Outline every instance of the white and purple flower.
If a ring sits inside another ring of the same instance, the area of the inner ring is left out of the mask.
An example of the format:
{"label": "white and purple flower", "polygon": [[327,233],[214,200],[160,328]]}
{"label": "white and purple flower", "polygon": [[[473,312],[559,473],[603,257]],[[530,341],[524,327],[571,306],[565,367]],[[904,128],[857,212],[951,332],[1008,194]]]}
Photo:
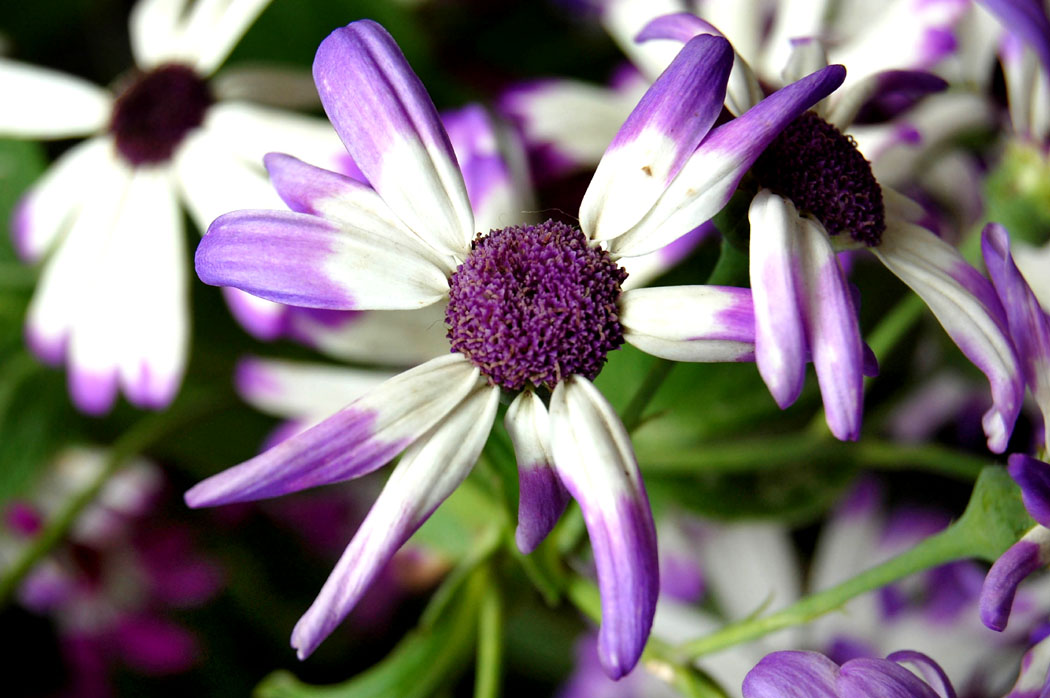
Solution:
{"label": "white and purple flower", "polygon": [[544,537],[571,495],[580,502],[595,554],[602,600],[601,655],[606,672],[618,678],[635,666],[649,632],[657,590],[655,530],[628,435],[612,408],[591,383],[606,355],[625,341],[659,357],[696,361],[749,361],[754,324],[746,288],[674,287],[622,290],[617,245],[628,238],[638,254],[668,245],[720,210],[753,160],[783,125],[835,88],[844,76],[841,67],[829,67],[773,95],[736,120],[711,129],[722,103],[733,52],[723,39],[703,36],[690,43],[641,101],[609,148],[583,201],[580,231],[558,222],[505,226],[478,237],[463,177],[432,102],[389,34],[374,22],[361,21],[333,32],[319,47],[313,70],[323,105],[348,150],[372,187],[284,156],[271,156],[270,169],[281,194],[298,212],[239,211],[217,219],[197,250],[197,270],[205,283],[236,286],[272,301],[337,310],[421,308],[448,300],[446,322],[453,353],[399,374],[314,427],[245,463],[198,484],[185,497],[192,507],[271,497],[372,472],[402,452],[398,466],[314,604],[296,626],[291,640],[302,658],[310,654],[352,608],[376,572],[468,474],[488,437],[502,390],[517,393],[505,418],[521,469],[518,544],[529,551]]}
{"label": "white and purple flower", "polygon": [[[1023,384],[1002,307],[990,284],[950,245],[912,221],[922,216],[917,204],[880,185],[854,140],[843,133],[886,73],[878,73],[829,98],[790,124],[758,159],[752,171],[761,187],[751,203],[750,273],[756,320],[756,364],[776,402],[785,409],[802,393],[807,359],[812,356],[831,432],[841,440],[857,440],[862,420],[863,376],[875,370],[861,340],[854,295],[836,253],[848,249],[867,249],[923,299],[964,354],[988,376],[994,404],[982,420],[991,450],[1002,453],[1021,406]],[[681,40],[718,31],[692,14],[658,17],[641,32],[639,40]],[[825,52],[817,40],[798,40],[785,69],[786,78],[826,65]],[[736,70],[750,72],[745,61],[738,60]]]}
{"label": "white and purple flower", "polygon": [[[119,389],[137,406],[156,409],[171,403],[181,383],[189,344],[188,294],[180,201],[202,230],[219,214],[234,207],[280,205],[262,171],[262,155],[275,146],[324,165],[338,166],[339,144],[327,123],[226,97],[244,93],[242,80],[208,80],[270,0],[174,2],[167,0],[141,0],[131,12],[130,33],[136,67],[112,92],[72,76],[0,58],[0,88],[6,96],[0,115],[0,135],[39,139],[88,138],[65,153],[20,202],[12,223],[15,248],[26,262],[45,260],[39,284],[27,314],[26,341],[37,356],[51,364],[68,363],[70,393],[77,408],[95,415],[110,410]],[[266,313],[265,302],[251,298],[239,302]]]}

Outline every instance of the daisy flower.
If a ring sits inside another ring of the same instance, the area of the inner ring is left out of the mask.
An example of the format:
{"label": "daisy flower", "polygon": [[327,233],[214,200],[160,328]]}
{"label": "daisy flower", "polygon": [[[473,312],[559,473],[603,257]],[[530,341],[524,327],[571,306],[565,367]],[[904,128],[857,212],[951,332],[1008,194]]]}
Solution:
{"label": "daisy flower", "polygon": [[[812,357],[823,399],[829,429],[839,440],[859,439],[862,415],[863,377],[871,363],[859,333],[856,302],[836,253],[846,250],[869,250],[925,302],[963,353],[989,378],[994,403],[982,419],[990,450],[1003,452],[1022,403],[1023,381],[1003,308],[990,283],[949,244],[915,223],[924,216],[920,206],[878,182],[855,140],[845,133],[868,97],[875,93],[886,74],[876,74],[826,99],[788,125],[756,162],[752,172],[760,188],[750,206],[750,270],[756,322],[756,364],[774,399],[783,408],[795,402],[803,387],[807,357]],[[681,41],[718,30],[692,14],[658,17],[641,32],[639,40]],[[785,80],[821,67],[828,61],[822,46],[817,40],[799,39],[784,71]],[[746,62],[738,60],[734,68],[749,73]]]}
{"label": "daisy flower", "polygon": [[[68,361],[70,393],[79,409],[96,415],[108,411],[120,388],[139,407],[162,408],[174,398],[182,379],[190,339],[181,202],[202,230],[220,213],[236,206],[262,206],[279,204],[262,171],[263,142],[299,154],[319,164],[338,165],[339,144],[326,123],[223,97],[252,87],[230,76],[230,80],[209,79],[270,0],[199,0],[190,7],[180,0],[141,0],[130,14],[130,34],[136,69],[118,81],[113,91],[46,69],[0,58],[0,86],[7,98],[0,114],[0,135],[44,139],[88,137],[65,153],[20,202],[11,226],[16,250],[28,262],[46,261],[26,319],[26,341],[37,356],[52,365]],[[251,298],[252,307],[266,313],[268,304]]]}
{"label": "daisy flower", "polygon": [[509,225],[478,236],[462,175],[432,101],[388,33],[374,22],[360,21],[335,31],[319,46],[313,73],[326,111],[349,152],[373,188],[282,155],[269,163],[279,190],[298,212],[238,211],[216,219],[197,251],[197,271],[206,284],[233,285],[275,302],[331,309],[412,309],[447,301],[446,322],[452,352],[397,375],[316,426],[190,489],[185,499],[193,507],[272,497],[373,472],[401,452],[400,462],[314,603],[292,632],[292,644],[304,658],[341,622],[383,564],[468,474],[487,439],[502,393],[514,397],[505,415],[520,469],[519,546],[529,551],[547,534],[571,495],[580,503],[594,551],[602,600],[601,655],[606,672],[617,678],[633,668],[649,635],[657,589],[655,530],[628,434],[610,405],[591,383],[610,352],[626,341],[659,357],[696,361],[748,361],[754,324],[747,289],[703,287],[620,289],[625,276],[609,246],[629,230],[648,232],[650,250],[671,243],[722,208],[744,172],[780,128],[842,81],[842,67],[831,66],[773,95],[739,118],[712,130],[722,104],[733,51],[721,37],[700,37],[690,42],[630,115],[600,164],[581,206],[581,231],[561,223]]}

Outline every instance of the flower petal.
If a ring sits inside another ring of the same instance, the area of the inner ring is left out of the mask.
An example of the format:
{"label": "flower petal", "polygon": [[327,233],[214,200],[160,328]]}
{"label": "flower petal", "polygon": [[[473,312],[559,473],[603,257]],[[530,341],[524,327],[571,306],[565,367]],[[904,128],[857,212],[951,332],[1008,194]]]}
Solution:
{"label": "flower petal", "polygon": [[1001,631],[1006,628],[1014,598],[1019,584],[1032,573],[1050,563],[1050,530],[1040,525],[1033,528],[1011,547],[993,564],[986,577],[980,593],[979,607],[981,621],[992,630]]}
{"label": "flower petal", "polygon": [[1026,652],[1021,663],[1021,669],[1017,681],[1005,698],[1046,698],[1047,693],[1048,673],[1050,666],[1050,638],[1041,641]]}
{"label": "flower petal", "polygon": [[[687,3],[682,0],[602,0],[600,17],[601,24],[629,59],[644,75],[647,81],[652,82],[671,64],[681,47],[668,42],[642,43],[637,38],[640,31],[651,22],[664,15],[683,14]],[[680,43],[685,44],[695,33],[684,38]]]}
{"label": "flower petal", "polygon": [[551,398],[552,448],[557,471],[567,489],[580,504],[594,553],[602,606],[602,620],[599,632],[599,654],[604,669],[611,678],[618,679],[634,668],[646,643],[654,616],[659,585],[655,527],[647,498],[627,432],[612,408],[597,389],[585,378],[573,376],[558,384]]}
{"label": "flower petal", "polygon": [[184,262],[186,256],[183,220],[170,170],[137,167],[134,172],[113,232],[113,248],[108,254],[108,269],[97,270],[116,280],[106,312],[115,315],[124,326],[123,331],[109,337],[109,353],[118,361],[120,384],[131,403],[144,408],[159,409],[165,407],[174,399],[182,380],[189,348],[190,317],[188,280]]}
{"label": "flower petal", "polygon": [[[849,41],[840,43],[831,49],[831,61],[849,66],[848,84],[853,84],[877,72],[896,69],[921,70],[930,68],[955,51],[958,44],[955,34],[955,26],[970,6],[970,0],[897,0],[891,3]],[[890,44],[895,48],[891,51],[885,50]]]}
{"label": "flower petal", "polygon": [[995,15],[1006,30],[1017,35],[1032,49],[1043,65],[1045,71],[1050,73],[1050,22],[1045,11],[1039,3],[1026,0],[980,0],[983,5]]}
{"label": "flower petal", "polygon": [[766,147],[788,123],[836,88],[846,74],[842,66],[830,66],[780,90],[763,100],[746,113],[711,131],[650,211],[630,230],[610,243],[611,252],[620,256],[635,256],[658,249],[672,242],[715,215],[730,198],[740,180]]}
{"label": "flower petal", "polygon": [[858,440],[860,431],[863,406],[864,350],[859,331],[859,321],[851,290],[826,232],[816,220],[807,217],[799,219],[801,274],[805,287],[802,299],[805,307],[807,336],[823,399],[828,427],[839,440]]}
{"label": "flower petal", "polygon": [[186,0],[139,0],[131,10],[129,21],[129,34],[132,53],[137,67],[144,70],[149,70],[172,58],[172,54],[181,38],[181,25],[180,21],[186,6]]}
{"label": "flower petal", "polygon": [[473,211],[477,230],[483,232],[520,223],[524,217],[524,211],[529,208],[527,186],[521,183],[513,170],[515,164],[519,171],[525,168],[523,147],[511,132],[498,132],[489,114],[479,104],[472,104],[460,109],[442,112],[441,116],[460,167]]}
{"label": "flower petal", "polygon": [[793,203],[763,188],[754,198],[749,209],[751,236],[749,262],[755,321],[755,351],[758,370],[778,405],[783,409],[794,403],[803,389],[808,350],[803,315],[800,247],[801,241],[800,220]]}
{"label": "flower petal", "polygon": [[222,287],[222,294],[232,315],[243,328],[253,336],[263,341],[273,341],[283,336],[287,330],[287,323],[290,307],[254,296],[235,287]]}
{"label": "flower petal", "polygon": [[505,425],[513,443],[518,466],[520,492],[517,527],[515,537],[519,550],[527,554],[536,548],[551,530],[566,508],[569,496],[554,470],[554,462],[550,445],[550,424],[547,411],[541,399],[529,390],[525,390],[512,402],[506,413]]}
{"label": "flower petal", "polygon": [[[762,53],[760,69],[764,75],[774,76],[780,73],[789,62],[793,61],[800,42],[817,43],[811,37],[820,37],[827,32],[826,19],[830,3],[826,0],[785,0],[777,6],[768,38],[764,42],[765,49]],[[794,80],[821,67],[816,66],[808,70],[793,75],[788,81]]]}
{"label": "flower petal", "polygon": [[320,45],[314,63],[314,76],[324,108],[353,160],[383,198],[410,229],[437,248],[462,257],[474,233],[473,217],[465,187],[451,145],[432,102],[391,36],[377,23],[364,19],[334,31]]}
{"label": "flower petal", "polygon": [[591,239],[606,240],[619,236],[636,224],[660,196],[705,136],[721,111],[733,55],[730,43],[719,37],[701,35],[689,41],[667,69],[646,93],[621,128],[601,159],[581,204],[580,223],[582,230]]}
{"label": "flower petal", "polygon": [[210,75],[222,64],[236,45],[265,8],[270,4],[271,0],[197,0],[186,22],[183,36],[184,48],[193,59],[198,70],[205,75]]}
{"label": "flower petal", "polygon": [[239,395],[259,410],[284,418],[321,418],[342,409],[350,403],[366,395],[395,376],[388,372],[331,365],[253,358],[245,358],[237,362],[235,381]]}
{"label": "flower petal", "polygon": [[622,291],[648,286],[650,282],[675,266],[690,255],[697,247],[707,240],[717,237],[719,233],[711,221],[707,221],[672,243],[651,253],[633,257],[620,258],[616,263],[628,273],[628,277],[621,285]]}
{"label": "flower petal", "polygon": [[710,286],[677,286],[633,289],[622,293],[620,319],[626,341],[647,353],[672,360],[698,362],[751,361],[754,357],[755,322],[750,290],[745,288]]}
{"label": "flower petal", "polygon": [[1050,446],[1050,321],[1031,289],[1012,259],[1009,233],[1000,225],[991,222],[984,229],[982,235],[982,250],[985,263],[997,294],[1006,313],[1009,329],[1023,368],[1026,382],[1043,416],[1044,422],[1044,438]]}
{"label": "flower petal", "polygon": [[94,138],[78,144],[62,155],[43,175],[23,197],[19,202],[11,223],[12,239],[15,249],[24,261],[37,262],[61,236],[69,226],[78,209],[90,194],[90,188],[84,186],[84,182],[90,181],[91,174],[109,163],[112,144],[108,139]]}
{"label": "flower petal", "polygon": [[371,187],[343,174],[316,167],[294,157],[280,153],[270,153],[263,159],[274,186],[285,203],[294,211],[321,217],[348,227],[362,229],[412,248],[451,274],[454,269],[447,260],[405,226]]}
{"label": "flower petal", "polygon": [[463,356],[451,354],[400,374],[319,424],[252,459],[209,478],[189,490],[185,496],[188,505],[194,508],[273,497],[307,488],[358,477],[381,467],[447,415],[479,384],[479,373]]}
{"label": "flower petal", "polygon": [[742,689],[744,698],[840,698],[834,685],[840,668],[831,660],[819,653],[802,651],[779,651],[767,655],[749,672],[744,681]]}
{"label": "flower petal", "polygon": [[580,81],[547,79],[513,86],[500,97],[499,108],[518,128],[530,152],[532,168],[537,176],[558,177],[580,167],[597,163],[641,96],[633,91],[625,93]]}
{"label": "flower petal", "polygon": [[220,217],[211,225],[196,252],[196,268],[201,280],[208,284],[234,286],[266,299],[291,305],[342,310],[359,309],[398,309],[419,308],[437,302],[448,294],[446,274],[416,249],[363,229],[344,228],[315,216],[281,211],[236,211]]}
{"label": "flower petal", "polygon": [[82,136],[101,130],[107,125],[112,107],[112,97],[103,89],[82,79],[56,71],[0,58],[0,94],[4,94],[4,107],[0,112],[0,134],[25,138],[64,138]]}
{"label": "flower petal", "polygon": [[449,345],[444,319],[446,303],[436,303],[424,308],[406,311],[371,311],[355,313],[340,313],[341,318],[319,317],[317,312],[306,309],[291,309],[288,322],[290,335],[333,358],[389,366],[412,366],[448,353]]}
{"label": "flower petal", "polygon": [[892,653],[887,656],[887,660],[902,664],[919,675],[937,694],[941,698],[956,698],[956,693],[943,669],[932,659],[924,654],[914,651],[905,650]]}
{"label": "flower petal", "polygon": [[348,156],[332,126],[325,120],[247,102],[230,100],[218,102],[208,110],[205,125],[207,132],[221,141],[225,149],[247,163],[256,166],[261,166],[265,155],[271,152],[289,153],[316,166],[343,172]]}
{"label": "flower petal", "polygon": [[890,218],[880,245],[870,249],[885,266],[921,297],[962,352],[987,376],[991,386],[993,405],[984,415],[983,423],[990,451],[1001,453],[1005,448],[1022,403],[1024,388],[1022,371],[1008,334],[1005,314],[991,284],[965,261],[957,250],[926,229]]}
{"label": "flower petal", "polygon": [[314,602],[294,628],[291,641],[301,660],[307,657],[348,614],[385,564],[414,532],[465,478],[476,461],[491,429],[499,399],[499,388],[476,383],[472,391],[456,403],[451,413],[406,450],[371,510],[345,551]]}
{"label": "flower petal", "polygon": [[938,698],[937,693],[914,674],[899,664],[884,659],[868,658],[857,658],[847,662],[841,667],[837,681],[838,694],[844,698]]}
{"label": "flower petal", "polygon": [[[657,17],[647,24],[637,36],[636,41],[640,43],[656,40],[669,40],[684,44],[693,37],[702,34],[708,34],[720,37],[724,36],[715,26],[689,12],[680,12]],[[763,98],[762,88],[747,61],[734,51],[733,64],[727,84],[725,106],[734,115],[739,115],[751,108]]]}
{"label": "flower petal", "polygon": [[176,153],[174,162],[177,179],[189,212],[200,232],[206,231],[209,225],[219,216],[232,210],[243,209],[283,209],[281,200],[260,168],[252,166],[232,152],[222,138],[206,129],[201,129],[189,134]]}
{"label": "flower petal", "polygon": [[1029,514],[1040,524],[1044,526],[1050,525],[1050,464],[1023,454],[1018,453],[1009,455],[1008,462],[1008,467],[1010,475],[1020,486],[1025,507]]}

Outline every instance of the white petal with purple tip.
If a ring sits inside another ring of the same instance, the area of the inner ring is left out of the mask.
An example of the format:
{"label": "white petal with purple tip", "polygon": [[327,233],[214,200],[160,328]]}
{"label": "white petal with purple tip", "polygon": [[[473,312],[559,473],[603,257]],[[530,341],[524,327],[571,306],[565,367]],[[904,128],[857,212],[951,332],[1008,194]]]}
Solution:
{"label": "white petal with purple tip", "polygon": [[754,359],[754,317],[749,289],[712,286],[677,286],[633,289],[622,293],[620,322],[624,329],[624,337],[627,342],[652,355],[678,361],[702,362],[747,361]]}
{"label": "white petal with purple tip", "polygon": [[654,42],[640,43],[636,41],[637,34],[648,24],[660,16],[685,12],[688,8],[684,0],[606,0],[603,4],[601,15],[601,23],[634,65],[638,66],[648,80],[655,81],[658,77],[674,59],[681,47],[668,42]]}
{"label": "white petal with purple tip", "polygon": [[783,127],[838,86],[846,73],[841,66],[830,66],[804,79],[781,89],[744,114],[711,131],[650,211],[627,233],[611,241],[609,250],[617,256],[635,256],[655,250],[672,242],[715,215],[728,201],[744,174]]}
{"label": "white petal with purple tip", "polygon": [[799,218],[793,203],[764,189],[754,197],[749,210],[751,235],[749,262],[755,320],[755,353],[758,370],[778,405],[783,409],[794,403],[803,388],[808,350],[799,294],[801,268]]}
{"label": "white petal with purple tip", "polygon": [[285,418],[321,418],[342,409],[355,400],[366,395],[394,376],[391,372],[363,369],[355,369],[343,366],[252,358],[245,358],[238,362],[235,376],[237,391],[249,404],[266,413]]}
{"label": "white petal with purple tip", "polygon": [[43,175],[24,196],[18,205],[12,224],[13,243],[20,256],[27,261],[36,262],[58,240],[68,227],[78,208],[89,194],[91,188],[83,186],[98,169],[107,166],[111,160],[109,152],[112,148],[112,142],[104,138],[94,138],[75,146],[61,156]]}
{"label": "white petal with purple tip", "polygon": [[594,553],[601,596],[602,620],[599,632],[599,656],[606,673],[616,680],[635,667],[647,640],[654,615],[659,584],[655,529],[648,501],[627,432],[612,408],[593,384],[578,375],[558,383],[551,398],[552,446],[556,469],[567,489],[580,504]]}
{"label": "white petal with purple tip", "polygon": [[1009,235],[1001,225],[990,223],[982,232],[982,249],[986,267],[1007,315],[1009,329],[1024,370],[1026,382],[1043,416],[1044,422],[1044,442],[1050,445],[1050,362],[1050,321],[1011,257]]}
{"label": "white petal with purple tip", "polygon": [[1005,698],[1032,698],[1040,695],[1045,691],[1050,665],[1050,638],[1045,638],[1026,652],[1021,664],[1021,669],[1015,684]]}
{"label": "white petal with purple tip", "polygon": [[[798,50],[801,43],[812,43],[811,39],[823,35],[825,30],[825,19],[829,4],[829,0],[784,0],[777,5],[769,35],[766,39],[760,68],[765,76],[776,76],[783,68],[796,60]],[[785,81],[792,81],[822,66],[818,65],[802,72],[795,72],[785,76]]]}
{"label": "white petal with purple tip", "polygon": [[175,396],[181,381],[188,352],[190,323],[187,271],[184,266],[186,255],[182,217],[175,194],[175,188],[169,169],[137,168],[134,172],[118,219],[113,230],[113,246],[106,256],[109,269],[105,273],[117,280],[107,312],[118,317],[126,329],[111,338],[111,352],[118,360],[120,383],[130,402],[141,407],[157,409],[167,406]]}
{"label": "white petal with purple tip", "polygon": [[64,359],[71,330],[80,314],[81,303],[90,303],[99,287],[93,277],[101,265],[104,250],[109,247],[109,234],[131,175],[115,158],[112,142],[107,139],[99,139],[97,163],[93,157],[91,163],[96,166],[91,175],[82,180],[82,205],[73,212],[68,232],[44,267],[35,293],[27,311],[26,328],[27,342],[36,355],[48,363],[57,364]]}
{"label": "white petal with purple tip", "polygon": [[312,487],[358,477],[378,469],[448,415],[472,391],[480,385],[479,372],[461,355],[451,354],[400,374],[311,429],[281,443],[263,454],[201,482],[185,493],[187,504],[192,507],[213,506],[233,502],[268,498]]}
{"label": "white petal with purple tip", "polygon": [[863,394],[863,346],[860,335],[857,312],[847,280],[826,232],[820,223],[808,217],[799,219],[801,275],[806,290],[799,296],[805,310],[808,341],[822,396],[828,425],[835,437],[841,440],[858,440],[861,425]]}
{"label": "white petal with purple tip", "polygon": [[1021,406],[1024,390],[1022,370],[1009,337],[1003,310],[990,283],[966,262],[957,250],[924,228],[889,218],[880,245],[870,249],[884,265],[915,291],[924,301],[959,348],[987,377],[991,386],[993,405],[984,415],[983,422],[989,449],[1000,454],[1005,448]]}
{"label": "white petal with purple tip", "polygon": [[348,227],[362,229],[411,248],[448,273],[454,271],[454,266],[447,257],[437,252],[402,223],[372,188],[348,176],[313,166],[294,157],[280,153],[269,153],[264,159],[271,181],[284,202],[294,211],[322,217]]}
{"label": "white petal with purple tip", "polygon": [[556,473],[550,445],[551,432],[548,412],[541,399],[532,390],[525,390],[512,402],[506,413],[505,424],[512,441],[518,466],[520,491],[517,528],[514,536],[520,551],[527,554],[543,541],[563,512],[570,498]]}
{"label": "white petal with purple tip", "polygon": [[4,94],[4,107],[0,111],[0,134],[28,138],[63,138],[87,135],[106,126],[112,107],[112,96],[103,89],[82,79],[56,71],[0,58],[0,94]]}
{"label": "white petal with purple tip", "polygon": [[314,63],[314,76],[325,110],[351,156],[371,184],[407,226],[437,249],[462,256],[474,234],[473,217],[463,179],[447,136],[429,96],[391,36],[376,23],[364,19],[334,31],[320,45]]}
{"label": "white petal with purple tip", "polygon": [[314,602],[294,628],[291,641],[300,658],[308,656],[346,616],[361,597],[378,572],[400,547],[465,478],[478,458],[491,429],[499,399],[499,388],[480,384],[425,436],[407,449],[366,518],[345,551]]}
{"label": "white petal with purple tip", "polygon": [[721,110],[733,54],[731,46],[724,39],[702,34],[689,41],[668,68],[646,93],[621,128],[601,159],[581,204],[580,227],[590,239],[607,240],[619,236],[639,221],[681,169],[708,131]]}
{"label": "white petal with purple tip", "polygon": [[212,224],[197,250],[196,269],[202,281],[211,285],[234,286],[266,299],[291,305],[339,310],[420,308],[437,302],[448,295],[446,274],[416,249],[362,229],[344,228],[315,216],[284,211],[236,211],[220,217]]}

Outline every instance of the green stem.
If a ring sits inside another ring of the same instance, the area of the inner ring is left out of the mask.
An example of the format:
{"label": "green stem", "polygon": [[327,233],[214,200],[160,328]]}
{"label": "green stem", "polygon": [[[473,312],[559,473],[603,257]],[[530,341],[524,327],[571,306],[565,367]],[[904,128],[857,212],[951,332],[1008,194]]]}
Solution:
{"label": "green stem", "polygon": [[623,413],[622,418],[623,423],[628,432],[634,431],[640,424],[644,411],[656,393],[675,365],[672,361],[657,358],[650,368],[638,389]]}
{"label": "green stem", "polygon": [[101,468],[86,486],[67,501],[62,509],[53,517],[0,578],[0,608],[6,604],[23,579],[40,560],[62,541],[79,516],[88,505],[92,503],[105,484],[127,461],[150,445],[180,428],[213,411],[217,407],[213,400],[200,399],[189,401],[179,409],[147,416],[138,422],[113,443]]}
{"label": "green stem", "polygon": [[845,443],[827,439],[809,432],[719,443],[704,443],[693,448],[683,448],[651,455],[640,450],[640,460],[645,462],[645,473],[677,475],[694,475],[699,472],[733,473],[775,469],[800,462],[835,461],[876,469],[915,469],[928,471],[967,481],[974,481],[988,461],[983,458],[933,444],[905,445],[879,440],[868,440],[855,443]]}
{"label": "green stem", "polygon": [[694,659],[742,643],[751,641],[778,630],[806,623],[842,606],[851,599],[866,592],[880,588],[919,571],[970,556],[973,547],[964,529],[955,525],[936,535],[926,539],[913,548],[890,560],[827,590],[809,596],[773,614],[748,619],[730,624],[713,633],[682,645],[678,649],[682,656]]}
{"label": "green stem", "polygon": [[502,603],[497,585],[491,582],[487,586],[479,608],[478,629],[477,663],[474,694],[475,698],[495,698],[500,695],[502,647],[503,642]]}
{"label": "green stem", "polygon": [[995,559],[1020,537],[1033,523],[1025,511],[1017,487],[1001,467],[989,466],[981,472],[966,510],[960,519],[940,533],[925,539],[909,550],[832,588],[811,595],[777,612],[732,623],[710,634],[679,646],[679,657],[692,659],[759,638],[774,631],[803,624],[840,607],[853,598],[895,582],[912,574],[956,560],[973,557],[990,561]]}

